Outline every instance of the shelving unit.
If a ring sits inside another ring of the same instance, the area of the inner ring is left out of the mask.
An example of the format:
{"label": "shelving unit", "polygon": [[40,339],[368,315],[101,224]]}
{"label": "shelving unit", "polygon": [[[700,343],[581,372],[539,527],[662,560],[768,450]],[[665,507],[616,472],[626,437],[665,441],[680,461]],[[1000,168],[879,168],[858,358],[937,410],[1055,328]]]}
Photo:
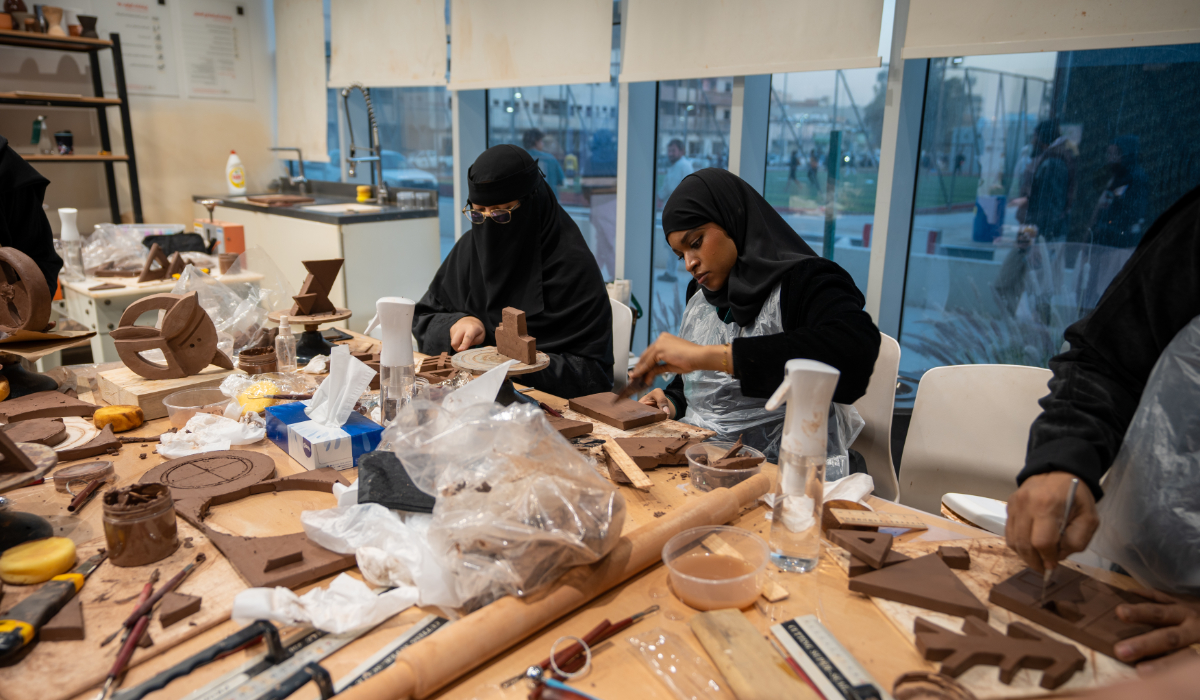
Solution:
{"label": "shelving unit", "polygon": [[[108,155],[92,154],[76,154],[69,156],[47,155],[28,155],[23,157],[27,162],[66,163],[104,162],[111,215],[114,223],[120,223],[120,207],[117,191],[114,163],[124,163],[127,168],[135,223],[143,223],[143,218],[132,131],[119,34],[111,33],[108,40],[76,37],[61,37],[23,32],[0,31],[0,45],[84,53],[88,54],[93,84],[93,96],[58,95],[50,93],[32,93],[0,92],[0,106],[5,104],[92,109],[96,111],[101,139],[101,148]],[[103,50],[111,50],[118,97],[105,97],[98,53]],[[107,111],[108,107],[117,107],[120,115],[126,155],[111,155],[112,148]]]}

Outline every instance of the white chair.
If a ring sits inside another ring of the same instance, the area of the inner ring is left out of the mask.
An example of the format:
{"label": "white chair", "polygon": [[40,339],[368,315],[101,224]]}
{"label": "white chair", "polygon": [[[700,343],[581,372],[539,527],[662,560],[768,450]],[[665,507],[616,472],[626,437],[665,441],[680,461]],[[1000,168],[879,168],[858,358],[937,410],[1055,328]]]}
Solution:
{"label": "white chair", "polygon": [[891,451],[891,429],[901,348],[895,339],[881,333],[881,346],[866,393],[853,404],[866,424],[851,447],[863,456],[869,474],[874,482],[874,496],[896,502],[899,495],[899,487]]}
{"label": "white chair", "polygon": [[617,300],[610,297],[610,302],[612,310],[613,336],[613,354],[614,358],[613,373],[614,384],[613,391],[618,393],[625,388],[627,384],[628,368],[633,320],[632,311],[629,307]]}
{"label": "white chair", "polygon": [[900,503],[939,515],[942,495],[951,492],[1008,500],[1017,487],[1015,478],[1023,466],[1032,421],[1042,412],[1037,400],[1048,394],[1047,384],[1053,374],[1047,369],[1008,365],[960,365],[934,368],[925,373],[919,384],[899,475]]}

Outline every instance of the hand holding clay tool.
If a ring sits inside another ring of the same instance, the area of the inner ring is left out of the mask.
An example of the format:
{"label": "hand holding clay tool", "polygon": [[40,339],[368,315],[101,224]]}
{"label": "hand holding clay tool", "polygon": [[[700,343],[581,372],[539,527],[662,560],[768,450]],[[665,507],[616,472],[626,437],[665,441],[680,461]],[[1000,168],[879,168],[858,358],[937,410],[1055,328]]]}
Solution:
{"label": "hand holding clay tool", "polygon": [[[139,609],[152,594],[154,589],[154,585],[158,580],[160,576],[160,571],[156,568],[151,575],[137,599],[134,609]],[[122,630],[126,630],[126,637],[122,638],[122,644],[128,636],[130,629],[123,626],[102,641],[100,646],[103,647],[112,641]]]}
{"label": "hand holding clay tool", "polygon": [[637,377],[630,377],[627,382],[625,388],[618,392],[617,397],[613,402],[628,398],[634,394],[649,388],[650,385],[646,382],[642,375]]}
{"label": "hand holding clay tool", "polygon": [[[1056,542],[1056,552],[1060,545],[1069,521],[1070,515],[1073,509],[1075,499],[1079,483],[1079,478],[1073,478],[1070,486],[1065,504]],[[1046,593],[1055,565],[1046,566],[1043,576],[1043,581],[1041,595],[1039,600],[1045,600]]]}
{"label": "hand holding clay tool", "polygon": [[11,609],[0,621],[0,660],[9,657],[32,642],[39,628],[53,617],[83,586],[85,580],[106,558],[107,554],[104,550],[85,561],[70,572],[56,576],[41,586],[38,590]]}

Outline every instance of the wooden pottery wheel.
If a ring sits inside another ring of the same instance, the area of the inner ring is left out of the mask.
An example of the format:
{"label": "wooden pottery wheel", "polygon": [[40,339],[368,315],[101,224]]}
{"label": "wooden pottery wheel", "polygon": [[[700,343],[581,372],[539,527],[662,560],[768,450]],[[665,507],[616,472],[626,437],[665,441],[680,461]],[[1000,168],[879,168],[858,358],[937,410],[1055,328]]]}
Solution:
{"label": "wooden pottery wheel", "polygon": [[298,337],[296,351],[298,368],[304,366],[318,355],[329,355],[334,345],[324,338],[317,329],[322,325],[348,319],[353,315],[349,309],[338,308],[332,313],[303,316],[294,316],[280,312],[272,312],[268,314],[268,319],[277,323],[282,315],[288,315],[288,324],[299,324],[304,326],[304,332]]}
{"label": "wooden pottery wheel", "polygon": [[[487,346],[458,353],[451,358],[454,367],[462,370],[466,370],[478,375],[486,372],[512,359],[499,353],[494,346]],[[542,352],[537,352],[537,363],[532,365],[519,363],[510,367],[507,373],[508,377],[532,373],[542,370],[549,366],[549,356]]]}

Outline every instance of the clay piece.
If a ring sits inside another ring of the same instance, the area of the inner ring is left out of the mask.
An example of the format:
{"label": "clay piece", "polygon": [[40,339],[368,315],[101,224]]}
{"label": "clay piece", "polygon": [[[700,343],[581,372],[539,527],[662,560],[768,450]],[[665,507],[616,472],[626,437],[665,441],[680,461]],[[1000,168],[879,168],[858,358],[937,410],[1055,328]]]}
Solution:
{"label": "clay piece", "polygon": [[0,302],[0,331],[11,333],[20,330],[43,331],[49,322],[51,298],[51,293],[47,286],[45,277],[38,266],[31,258],[15,248],[4,247],[0,249]]}
{"label": "clay piece", "polygon": [[[158,483],[169,487],[180,515],[199,528],[208,504],[217,504],[239,499],[256,493],[274,490],[269,487],[259,491],[252,490],[275,473],[275,464],[270,456],[257,452],[233,450],[192,455],[165,462],[147,471],[140,479],[140,483]],[[216,499],[227,499],[212,503]]]}
{"label": "clay piece", "polygon": [[969,553],[965,548],[954,546],[940,546],[936,553],[951,569],[969,570],[970,566],[970,557]]}
{"label": "clay piece", "polygon": [[202,597],[183,594],[172,591],[163,596],[158,607],[159,618],[162,628],[167,628],[199,611],[202,601]]}
{"label": "clay piece", "polygon": [[67,439],[67,430],[61,418],[43,418],[14,423],[3,427],[3,431],[15,442],[26,442],[52,446],[56,445]]}
{"label": "clay piece", "polygon": [[901,675],[893,682],[892,695],[895,700],[977,700],[976,696],[956,680],[945,675],[926,671],[912,671]]}
{"label": "clay piece", "polygon": [[220,253],[218,256],[218,272],[223,275],[227,273],[232,266],[236,261],[239,255],[235,253]]}
{"label": "clay piece", "polygon": [[827,535],[831,541],[845,549],[860,560],[877,569],[883,569],[893,542],[892,535],[885,533],[842,530],[830,530]]}
{"label": "clay piece", "polygon": [[665,420],[668,416],[664,411],[627,399],[619,399],[616,393],[608,392],[569,399],[569,408],[572,410],[622,430],[627,430]]}
{"label": "clay piece", "polygon": [[113,476],[115,469],[111,461],[92,461],[60,469],[53,474],[52,480],[57,491],[63,493],[71,493],[72,488],[76,493],[92,481],[98,480],[107,480]]}
{"label": "clay piece", "polygon": [[502,321],[495,330],[496,346],[497,351],[502,355],[528,365],[533,365],[537,363],[536,339],[527,334],[527,328],[525,312],[511,307],[507,307],[502,310]]}
{"label": "clay piece", "polygon": [[102,284],[87,288],[90,291],[101,291],[117,289],[122,289],[127,286],[119,284],[113,283],[104,283]]}
{"label": "clay piece", "polygon": [[[175,275],[181,274],[186,267],[186,263],[179,252],[174,253],[169,259],[158,244],[154,242],[150,248],[147,258],[137,282],[143,282],[170,279]],[[152,267],[157,264],[157,268]]]}
{"label": "clay piece", "polygon": [[625,451],[638,467],[644,471],[663,467],[682,466],[687,465],[686,449],[692,445],[701,442],[704,438],[691,436],[686,433],[679,437],[651,437],[615,438],[615,442]]}
{"label": "clay piece", "polygon": [[141,269],[125,268],[118,268],[115,262],[110,261],[103,264],[92,273],[92,276],[99,278],[128,277],[137,277],[141,274]]}
{"label": "clay piece", "polygon": [[[848,577],[852,578],[878,569],[850,554],[849,560]],[[911,557],[894,550],[890,550],[884,562],[884,568],[911,560]]]}
{"label": "clay piece", "polygon": [[[165,294],[150,295],[134,302],[122,314],[118,328],[109,331],[119,356],[128,369],[150,380],[179,379],[198,374],[211,364],[226,369],[234,369],[233,363],[225,353],[217,348],[217,333],[212,320],[204,309],[199,305],[197,293],[192,292],[185,295]],[[155,310],[165,311],[159,327],[134,325],[143,314]],[[146,360],[140,353],[156,349],[162,351],[167,364],[162,365]]]}
{"label": "clay piece", "polygon": [[381,356],[379,352],[355,352],[351,351],[351,356],[361,361],[376,372],[369,386],[369,390],[378,391],[380,388],[380,358]]}
{"label": "clay piece", "polygon": [[103,496],[103,522],[109,562],[118,567],[136,567],[150,564],[168,557],[178,549],[177,522],[170,490],[162,484],[140,483],[106,491]]}
{"label": "clay piece", "polygon": [[111,425],[106,425],[97,436],[85,444],[74,447],[56,451],[59,462],[63,462],[92,457],[107,453],[113,456],[119,452],[122,441],[114,435]]}
{"label": "clay piece", "polygon": [[552,427],[566,439],[577,437],[591,433],[594,428],[592,422],[577,421],[563,417],[559,417],[547,415],[547,419]]}
{"label": "clay piece", "polygon": [[957,577],[936,554],[930,554],[912,560],[860,575],[849,580],[849,590],[960,617],[976,617],[984,621],[988,620],[988,609]]}
{"label": "clay piece", "polygon": [[424,378],[432,384],[439,384],[453,377],[457,371],[453,366],[451,357],[448,353],[444,352],[439,355],[424,358],[420,363],[416,376]]}
{"label": "clay piece", "polygon": [[0,431],[0,474],[11,473],[23,473],[36,471],[38,467],[8,436],[5,431]]}
{"label": "clay piece", "polygon": [[39,639],[46,642],[69,641],[76,641],[85,639],[84,619],[83,618],[81,600],[78,595],[70,599],[54,616],[39,629]]}
{"label": "clay piece", "polygon": [[1132,592],[1119,589],[1063,566],[1054,569],[1044,600],[1042,596],[1042,574],[1027,568],[993,587],[989,595],[989,601],[1092,649],[1114,657],[1114,645],[1121,640],[1146,633],[1152,630],[1150,626],[1123,622],[1116,615],[1115,608],[1122,604],[1150,603],[1154,601]]}
{"label": "clay piece", "polygon": [[999,665],[1001,683],[1010,684],[1020,669],[1043,670],[1040,686],[1050,690],[1057,689],[1085,666],[1085,658],[1074,645],[1056,641],[1020,621],[1009,624],[1006,636],[983,621],[972,618],[965,619],[961,635],[921,618],[916,618],[914,625],[917,647],[926,660],[942,662],[940,673],[956,678],[976,665]]}
{"label": "clay piece", "polygon": [[308,273],[299,294],[293,297],[295,303],[288,313],[289,317],[322,315],[335,313],[337,310],[328,297],[333,288],[333,284],[343,264],[343,259],[329,259],[331,260],[301,261]]}
{"label": "clay piece", "polygon": [[44,391],[0,402],[0,414],[7,423],[12,423],[40,418],[78,416],[91,418],[98,406],[84,402],[57,391]]}

